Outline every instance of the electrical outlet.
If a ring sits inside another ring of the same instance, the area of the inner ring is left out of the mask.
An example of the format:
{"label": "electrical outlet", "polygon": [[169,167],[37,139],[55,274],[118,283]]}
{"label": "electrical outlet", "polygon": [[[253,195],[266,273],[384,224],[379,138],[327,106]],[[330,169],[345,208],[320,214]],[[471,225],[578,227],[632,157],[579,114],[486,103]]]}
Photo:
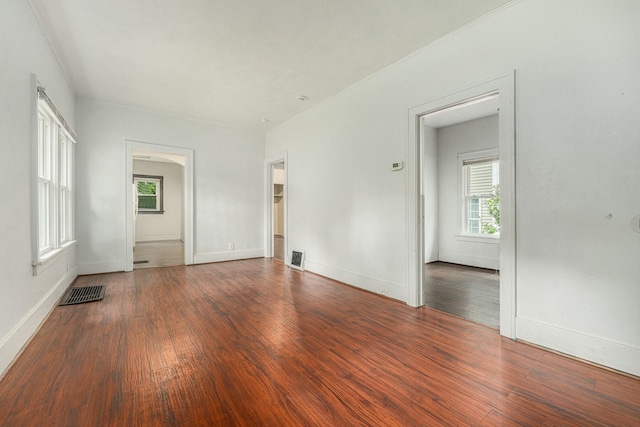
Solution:
{"label": "electrical outlet", "polygon": [[234,250],[234,243],[229,243],[228,248],[230,250]]}

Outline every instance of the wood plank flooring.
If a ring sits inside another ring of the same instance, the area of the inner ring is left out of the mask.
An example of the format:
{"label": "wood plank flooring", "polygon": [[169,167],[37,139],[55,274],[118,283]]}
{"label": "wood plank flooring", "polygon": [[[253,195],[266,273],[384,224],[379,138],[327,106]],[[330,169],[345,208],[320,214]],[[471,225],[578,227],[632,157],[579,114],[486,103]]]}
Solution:
{"label": "wood plank flooring", "polygon": [[499,296],[500,278],[496,271],[479,268],[440,262],[425,264],[424,271],[424,284],[425,306],[451,314],[494,328],[499,329]]}
{"label": "wood plank flooring", "polygon": [[74,286],[107,285],[104,301],[56,308],[26,349],[0,382],[0,426],[17,426],[465,426],[523,425],[528,426],[640,426],[640,381],[498,336],[495,330],[426,308],[418,309],[308,273],[289,269],[276,260],[257,259],[205,265],[143,269],[132,272],[80,277]]}
{"label": "wood plank flooring", "polygon": [[156,267],[174,266],[179,265],[184,265],[184,243],[180,240],[165,240],[161,241],[137,242],[134,248],[134,269]]}

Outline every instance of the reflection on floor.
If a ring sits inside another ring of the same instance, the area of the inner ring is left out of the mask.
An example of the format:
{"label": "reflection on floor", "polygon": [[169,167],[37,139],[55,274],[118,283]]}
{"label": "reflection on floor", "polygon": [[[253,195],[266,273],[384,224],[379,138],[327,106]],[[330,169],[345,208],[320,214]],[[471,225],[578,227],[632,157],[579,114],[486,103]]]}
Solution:
{"label": "reflection on floor", "polygon": [[279,260],[284,260],[284,236],[280,235],[274,235],[274,258],[278,259]]}
{"label": "reflection on floor", "polygon": [[440,262],[425,264],[424,277],[425,306],[451,314],[494,328],[499,328],[499,274],[494,270],[490,270]]}
{"label": "reflection on floor", "polygon": [[184,243],[180,240],[165,240],[163,241],[141,242],[136,242],[134,249],[134,269],[156,267],[160,267],[180,265],[184,265]]}

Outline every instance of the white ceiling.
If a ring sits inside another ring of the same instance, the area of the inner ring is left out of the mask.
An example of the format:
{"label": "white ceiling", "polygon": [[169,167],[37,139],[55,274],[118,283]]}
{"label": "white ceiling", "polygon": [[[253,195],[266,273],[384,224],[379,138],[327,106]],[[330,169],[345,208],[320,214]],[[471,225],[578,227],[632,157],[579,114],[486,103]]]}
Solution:
{"label": "white ceiling", "polygon": [[[237,127],[267,129],[285,121],[369,75],[391,64],[448,33],[498,8],[510,0],[134,0],[30,0],[42,25],[78,96]],[[297,101],[299,94],[307,97],[307,101]]]}

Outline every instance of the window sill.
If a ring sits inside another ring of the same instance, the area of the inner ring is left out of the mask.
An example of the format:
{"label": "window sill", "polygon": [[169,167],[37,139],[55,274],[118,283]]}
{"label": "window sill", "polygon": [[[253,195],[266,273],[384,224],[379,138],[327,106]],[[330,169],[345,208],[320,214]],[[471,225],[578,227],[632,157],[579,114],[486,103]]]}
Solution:
{"label": "window sill", "polygon": [[490,244],[500,244],[500,235],[487,235],[465,234],[455,235],[456,240],[461,241]]}
{"label": "window sill", "polygon": [[59,258],[60,255],[67,252],[71,247],[75,246],[77,241],[73,240],[65,243],[59,248],[52,250],[41,256],[40,256],[38,260],[32,262],[33,271],[33,275],[36,276],[46,270],[49,266],[53,265],[55,260]]}

